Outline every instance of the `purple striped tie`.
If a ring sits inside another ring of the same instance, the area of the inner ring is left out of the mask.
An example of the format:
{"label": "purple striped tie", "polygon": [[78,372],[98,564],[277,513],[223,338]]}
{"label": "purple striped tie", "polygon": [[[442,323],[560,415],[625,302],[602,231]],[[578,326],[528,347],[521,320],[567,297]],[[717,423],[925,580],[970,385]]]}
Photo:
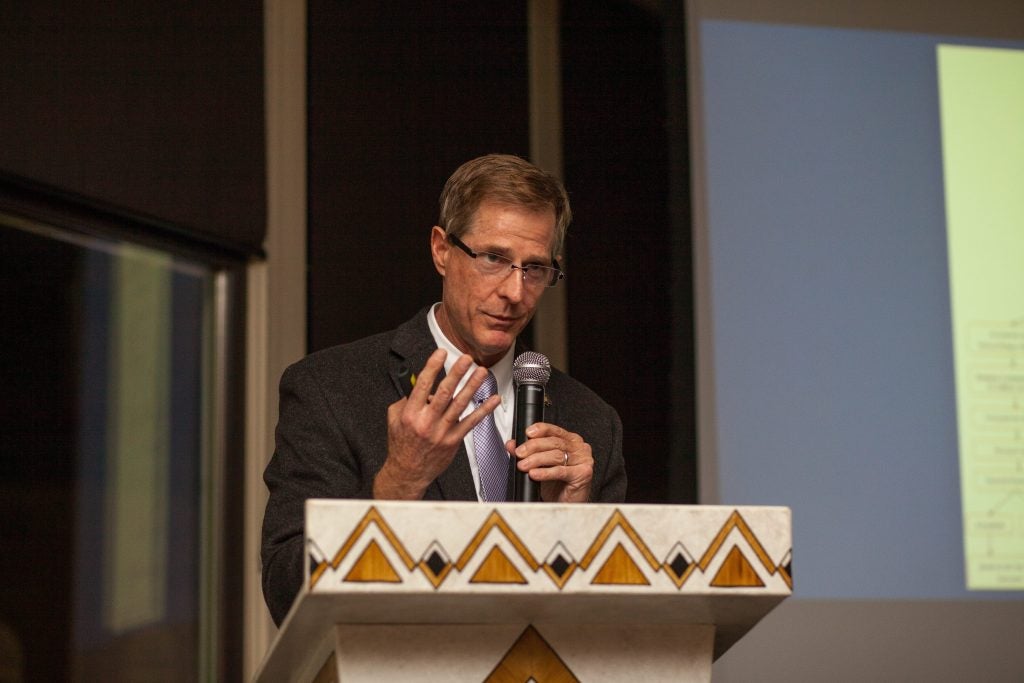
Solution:
{"label": "purple striped tie", "polygon": [[[506,491],[508,475],[508,454],[496,428],[493,413],[490,413],[473,428],[473,443],[480,481],[483,491],[482,498],[489,502],[502,502],[506,500]],[[489,370],[487,377],[472,397],[478,406],[497,392],[496,380]]]}

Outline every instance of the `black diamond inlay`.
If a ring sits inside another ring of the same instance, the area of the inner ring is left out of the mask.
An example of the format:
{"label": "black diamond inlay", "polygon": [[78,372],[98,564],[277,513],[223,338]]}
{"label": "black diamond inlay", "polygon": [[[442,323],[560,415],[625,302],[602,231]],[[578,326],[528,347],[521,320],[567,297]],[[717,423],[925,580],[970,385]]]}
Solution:
{"label": "black diamond inlay", "polygon": [[559,578],[562,578],[565,573],[568,569],[570,564],[560,553],[553,562],[549,563],[550,568],[557,574]]}
{"label": "black diamond inlay", "polygon": [[310,561],[309,566],[311,575],[316,570],[320,563],[318,559],[312,555],[310,555]]}
{"label": "black diamond inlay", "polygon": [[681,553],[677,553],[675,557],[669,565],[669,566],[677,577],[682,577],[684,573],[690,564]]}
{"label": "black diamond inlay", "polygon": [[439,576],[441,571],[445,568],[446,562],[439,552],[435,550],[426,561],[427,566],[435,576]]}
{"label": "black diamond inlay", "polygon": [[787,574],[791,579],[793,578],[792,567],[792,563],[790,562],[786,564],[784,568]]}

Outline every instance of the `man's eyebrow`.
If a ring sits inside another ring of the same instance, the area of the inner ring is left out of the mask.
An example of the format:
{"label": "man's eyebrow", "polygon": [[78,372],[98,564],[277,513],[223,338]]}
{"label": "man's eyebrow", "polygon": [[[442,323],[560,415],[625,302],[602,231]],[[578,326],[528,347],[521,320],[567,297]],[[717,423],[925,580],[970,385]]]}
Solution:
{"label": "man's eyebrow", "polygon": [[[495,245],[491,245],[477,249],[478,253],[484,252],[499,255],[514,261],[510,254],[511,249]],[[527,265],[537,265],[550,267],[553,263],[552,258],[542,257],[528,257],[522,260],[522,264]]]}

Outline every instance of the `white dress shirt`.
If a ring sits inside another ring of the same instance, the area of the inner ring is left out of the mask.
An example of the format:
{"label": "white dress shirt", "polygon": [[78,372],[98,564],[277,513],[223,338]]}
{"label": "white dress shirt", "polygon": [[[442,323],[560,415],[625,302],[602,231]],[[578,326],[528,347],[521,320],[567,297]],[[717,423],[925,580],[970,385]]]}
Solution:
{"label": "white dress shirt", "polygon": [[[514,344],[505,355],[489,369],[494,375],[501,400],[501,404],[493,413],[498,432],[504,442],[512,438],[515,393],[512,378],[512,372],[515,348]],[[445,350],[447,354],[444,364],[445,374],[450,374],[453,365],[463,353],[443,333],[437,321],[435,312],[440,303],[436,303],[428,313],[427,319],[430,331],[438,347]],[[480,479],[473,445],[472,430],[464,439],[478,500],[482,501]],[[463,377],[456,389],[456,393],[460,392],[477,365],[474,363]],[[463,418],[476,408],[476,403],[471,399],[462,415]]]}

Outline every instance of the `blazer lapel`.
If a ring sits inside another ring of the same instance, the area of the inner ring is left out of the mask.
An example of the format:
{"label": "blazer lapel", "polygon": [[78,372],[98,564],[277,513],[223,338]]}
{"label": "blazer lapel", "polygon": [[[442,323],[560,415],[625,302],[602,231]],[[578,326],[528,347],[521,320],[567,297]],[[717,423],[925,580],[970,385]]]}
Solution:
{"label": "blazer lapel", "polygon": [[[418,315],[398,328],[392,342],[388,372],[400,395],[407,396],[411,387],[411,378],[419,373],[429,357],[438,348],[430,332],[426,317],[429,309],[423,309]],[[430,485],[425,493],[425,499],[458,500],[476,500],[477,496],[465,446],[461,444],[448,468]]]}

